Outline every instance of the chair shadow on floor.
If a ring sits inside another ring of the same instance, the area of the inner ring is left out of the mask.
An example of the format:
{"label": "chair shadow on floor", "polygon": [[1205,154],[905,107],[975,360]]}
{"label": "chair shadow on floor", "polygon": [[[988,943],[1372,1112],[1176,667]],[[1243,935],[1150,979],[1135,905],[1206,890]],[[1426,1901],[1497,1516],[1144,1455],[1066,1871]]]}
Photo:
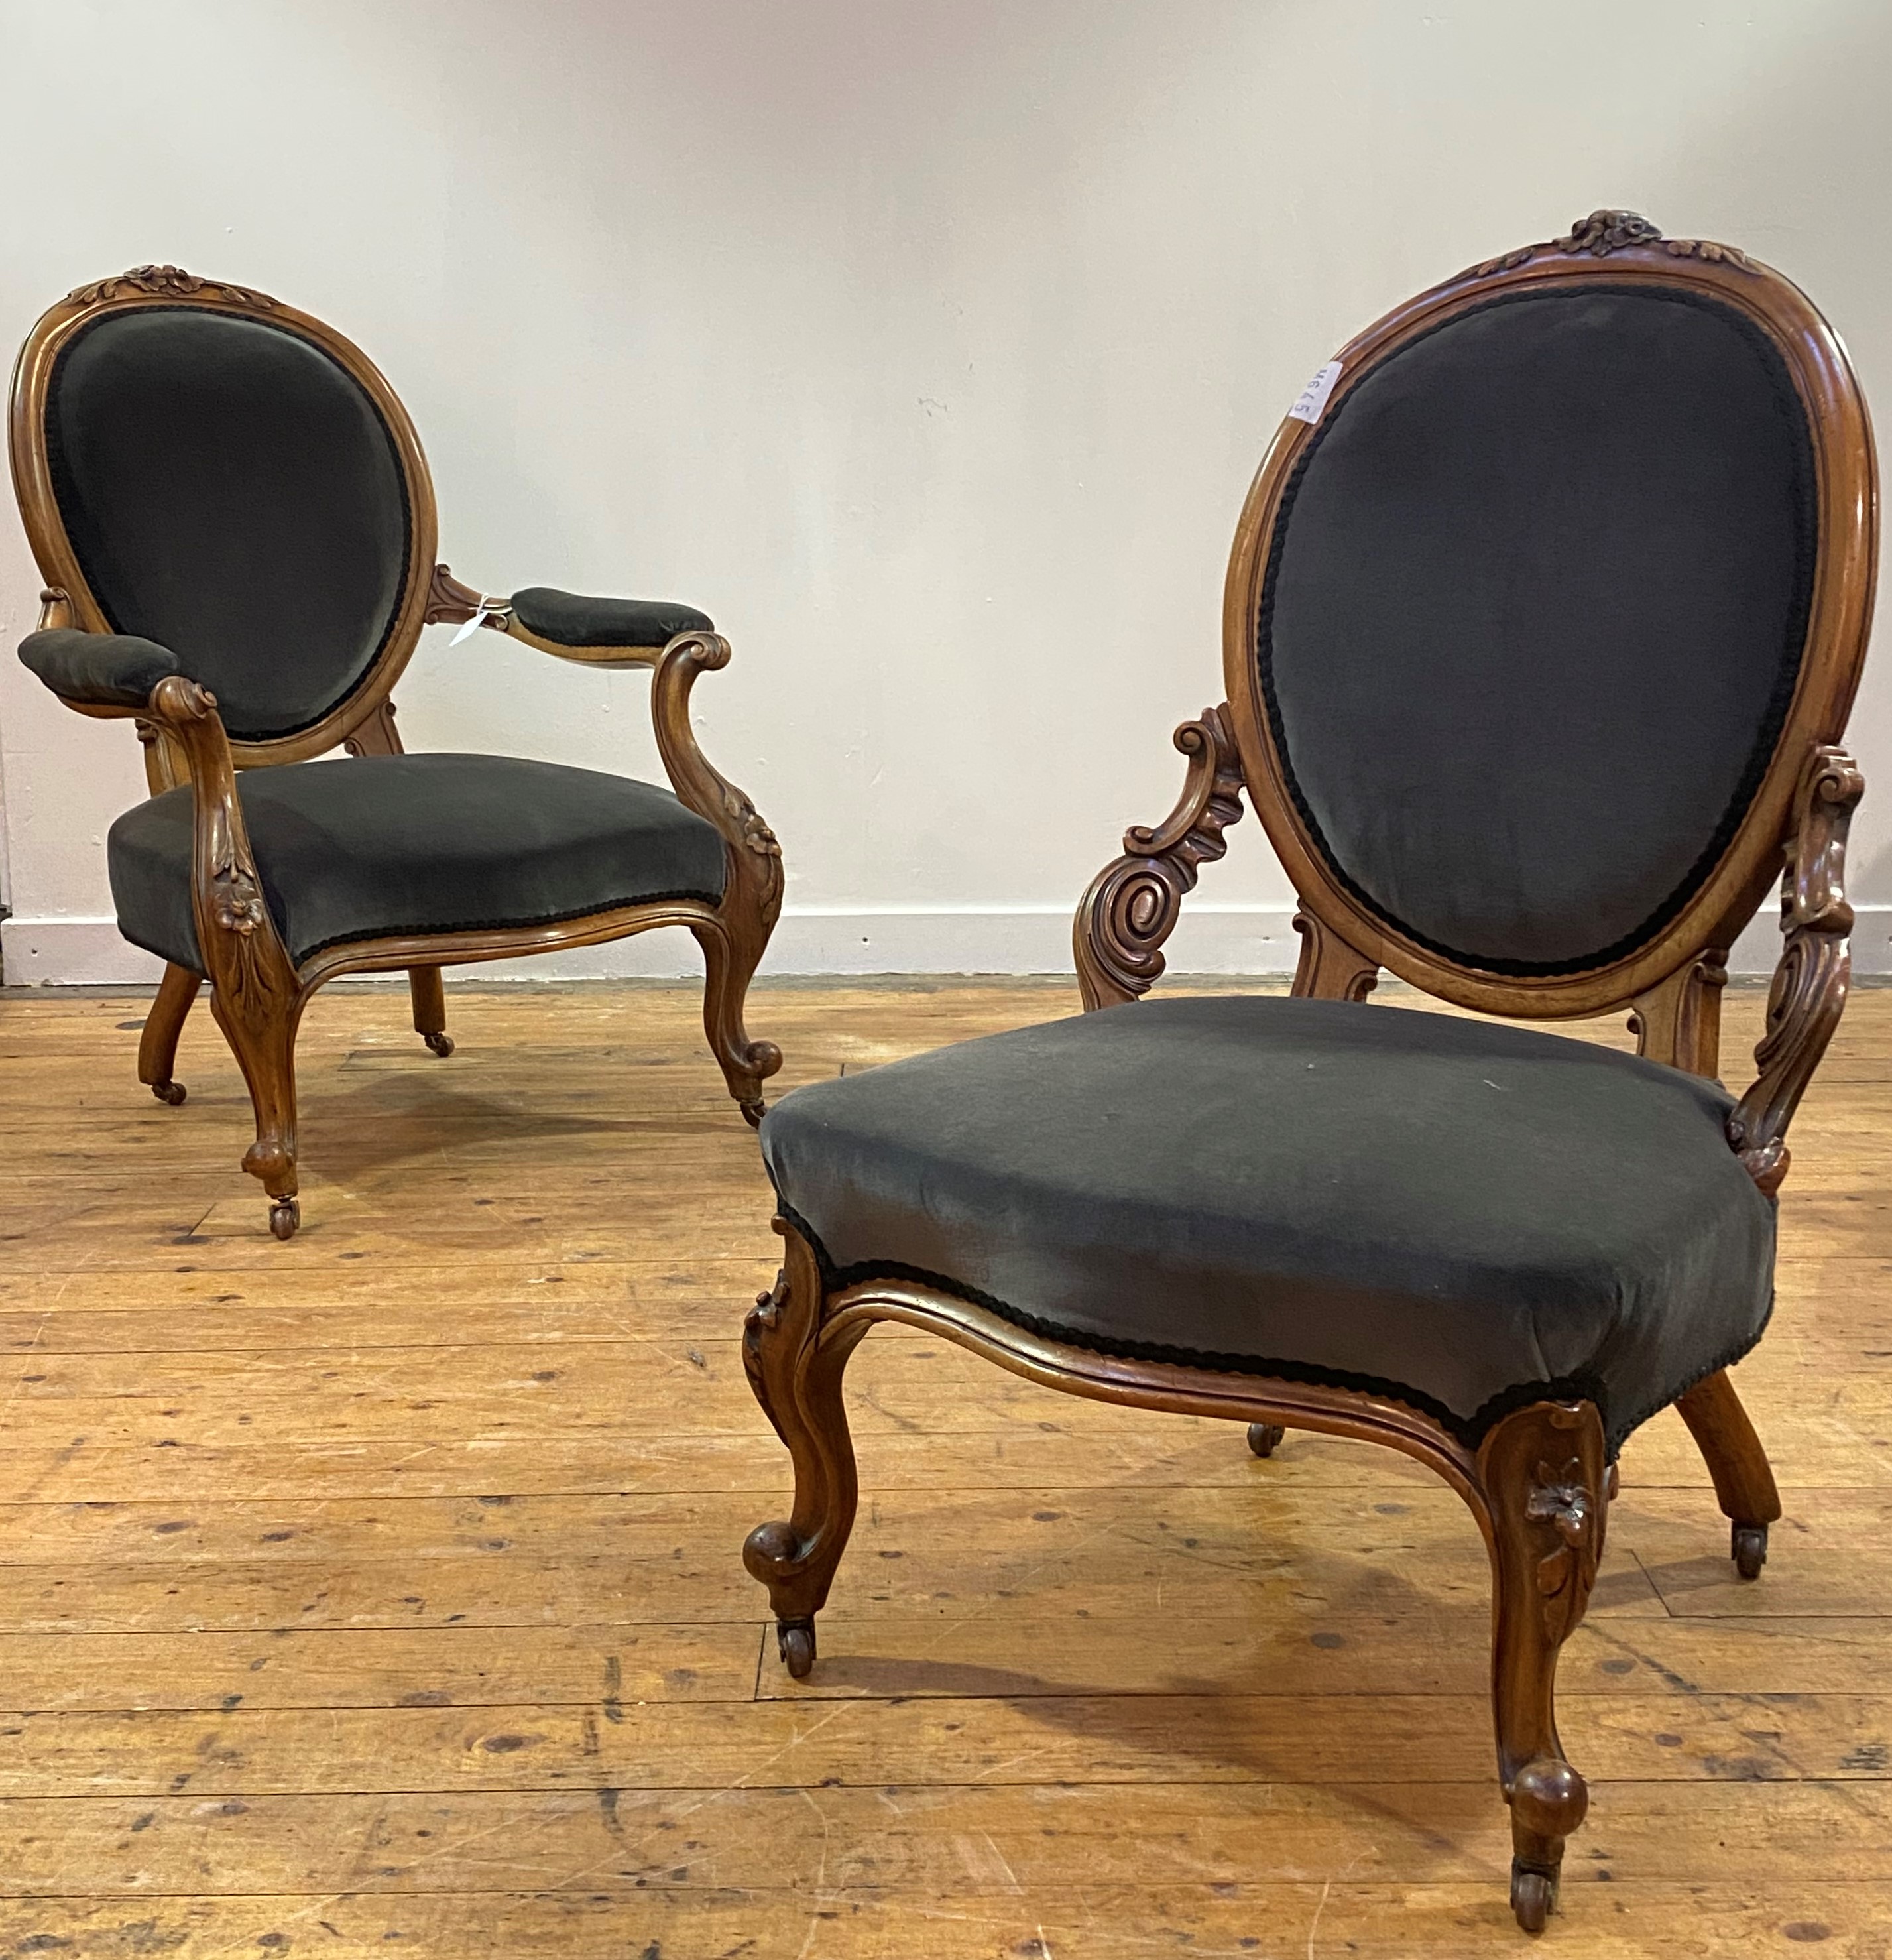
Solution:
{"label": "chair shadow on floor", "polygon": [[[474,1170],[498,1149],[521,1153],[505,1160],[514,1172],[534,1160],[549,1176],[571,1169],[573,1155],[617,1160],[610,1139],[630,1147],[643,1140],[719,1138],[752,1158],[754,1144],[746,1126],[730,1122],[714,1067],[704,1055],[701,1090],[679,1097],[671,1084],[649,1093],[664,1062],[583,1056],[582,1065],[561,1070],[559,1055],[534,1055],[532,1087],[511,1087],[519,1074],[507,1065],[507,1088],[498,1090],[471,1057],[398,1067],[363,1066],[357,1055],[307,1068],[300,1084],[303,1131],[320,1139],[320,1173],[326,1182],[357,1187],[410,1174],[421,1162]],[[191,1070],[189,1101],[175,1113],[157,1112],[162,1121],[241,1123],[248,1105],[235,1071],[199,1065]],[[536,1148],[561,1142],[580,1147],[577,1152]]]}
{"label": "chair shadow on floor", "polygon": [[[1448,1879],[1496,1880],[1508,1873],[1512,1850],[1505,1818],[1491,1809],[1486,1776],[1420,1783],[1381,1780],[1366,1772],[1353,1777],[1309,1777],[1296,1724],[1270,1748],[1266,1710],[1252,1723],[1239,1720],[1233,1709],[1211,1726],[1151,1717],[1150,1704],[1188,1698],[1216,1702],[1267,1691],[1265,1679],[1201,1678],[1181,1672],[1147,1690],[1125,1694],[1092,1682],[1057,1681],[1027,1671],[979,1663],[842,1653],[821,1662],[827,1686],[856,1690],[863,1700],[1005,1701],[1029,1720],[1082,1740],[1107,1764],[1156,1747],[1165,1755],[1195,1754],[1224,1790],[1230,1812],[1272,1805],[1272,1788],[1298,1784],[1343,1818],[1361,1848],[1354,1878],[1370,1883],[1384,1860],[1409,1869],[1417,1855]],[[1427,1710],[1426,1728],[1456,1723],[1483,1764],[1486,1718],[1482,1707],[1452,1716]],[[1253,1882],[1307,1877],[1306,1869],[1229,1870],[1230,1882]],[[1124,1828],[1137,1830],[1136,1784],[1122,1789]],[[882,1767],[889,1782],[903,1781],[902,1766],[890,1760]],[[1153,1778],[1156,1784],[1194,1780],[1172,1772]],[[1105,1770],[1102,1780],[1121,1782],[1121,1772]],[[1294,1697],[1280,1696],[1280,1707],[1290,1708]],[[1493,1918],[1509,1919],[1494,1901]]]}

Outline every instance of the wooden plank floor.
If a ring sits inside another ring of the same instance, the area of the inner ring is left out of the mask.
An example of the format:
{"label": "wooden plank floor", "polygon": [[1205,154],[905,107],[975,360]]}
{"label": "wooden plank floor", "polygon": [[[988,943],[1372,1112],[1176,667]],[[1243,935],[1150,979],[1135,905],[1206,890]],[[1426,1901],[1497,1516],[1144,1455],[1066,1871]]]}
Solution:
{"label": "wooden plank floor", "polygon": [[[421,1049],[399,992],[331,990],[315,1004],[302,1041],[304,1230],[280,1246],[238,1160],[249,1133],[239,1077],[201,1009],[185,1036],[183,1108],[161,1107],[133,1080],[139,998],[0,997],[0,1955],[559,1955],[561,1960],[901,1956],[1461,1956],[1525,1950],[1505,1901],[1509,1845],[1483,1702],[1487,1573],[1477,1531],[1452,1494],[1392,1453],[1296,1436],[1264,1465],[1230,1425],[1121,1411],[1035,1389],[924,1338],[877,1332],[850,1373],[864,1503],[805,1688],[780,1670],[738,1548],[752,1524],[784,1513],[787,1462],[742,1380],[740,1318],[774,1267],[766,1180],[702,1045],[692,988],[455,989],[450,1061]],[[1761,1583],[1740,1585],[1700,1459],[1667,1414],[1630,1443],[1602,1581],[1563,1668],[1563,1729],[1594,1793],[1546,1948],[1579,1955],[1892,1953],[1892,991],[1862,991],[1796,1129],[1776,1326],[1738,1376],[1779,1472],[1786,1508]],[[790,1083],[1073,1009],[1063,987],[959,984],[759,989],[750,1025],[787,1049]],[[1729,1056],[1752,1046],[1760,994],[1731,994]]]}

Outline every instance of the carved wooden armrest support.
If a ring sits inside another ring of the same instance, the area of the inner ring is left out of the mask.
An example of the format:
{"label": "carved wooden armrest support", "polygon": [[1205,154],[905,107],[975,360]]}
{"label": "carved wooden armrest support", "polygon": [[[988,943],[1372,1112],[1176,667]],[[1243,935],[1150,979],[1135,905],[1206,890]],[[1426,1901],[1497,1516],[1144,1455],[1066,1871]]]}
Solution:
{"label": "carved wooden armrest support", "polygon": [[1240,819],[1244,778],[1226,703],[1176,729],[1175,746],[1189,759],[1184,793],[1171,815],[1157,827],[1134,826],[1124,835],[1124,854],[1097,876],[1080,902],[1073,928],[1073,950],[1086,1010],[1133,1001],[1146,991],[1165,969],[1162,948],[1179,919],[1183,896],[1197,884],[1200,865],[1225,855],[1224,830]]}
{"label": "carved wooden armrest support", "polygon": [[688,711],[692,691],[700,673],[722,669],[731,657],[729,641],[712,632],[677,635],[661,651],[653,679],[651,705],[657,744],[667,775],[679,801],[714,825],[725,840],[731,878],[757,909],[765,931],[772,928],[779,914],[784,886],[781,848],[773,832],[746,795],[720,775],[704,756],[697,742]]}
{"label": "carved wooden armrest support", "polygon": [[199,950],[212,983],[227,1007],[237,1008],[249,994],[294,992],[294,974],[264,896],[243,815],[229,745],[213,694],[187,677],[170,676],[159,682],[149,698],[148,718],[174,737],[188,763],[194,808],[192,866],[192,902]]}
{"label": "carved wooden armrest support", "polygon": [[424,619],[425,624],[462,624],[485,614],[482,624],[504,632],[510,612],[508,600],[482,593],[455,578],[446,564],[436,564],[432,572]]}
{"label": "carved wooden armrest support", "polygon": [[1850,967],[1849,937],[1855,915],[1844,892],[1845,848],[1851,816],[1864,792],[1863,776],[1852,758],[1837,747],[1820,746],[1811,751],[1798,786],[1782,892],[1782,923],[1785,940],[1770,988],[1764,1036],[1754,1052],[1759,1075],[1726,1120],[1727,1138],[1761,1190],[1770,1195],[1779,1187],[1790,1163],[1785,1136],[1795,1109],[1837,1026],[1847,995]]}
{"label": "carved wooden armrest support", "polygon": [[45,587],[40,592],[40,610],[36,630],[43,631],[75,628],[78,625],[78,614],[67,590],[57,587]]}
{"label": "carved wooden armrest support", "polygon": [[158,682],[148,699],[148,720],[181,753],[187,767],[193,803],[191,896],[199,956],[211,987],[211,1008],[242,1067],[256,1109],[258,1136],[244,1157],[243,1169],[262,1181],[272,1198],[272,1229],[280,1239],[292,1234],[297,1220],[292,1047],[303,989],[269,909],[246,828],[228,742],[212,693],[186,677],[172,676]]}
{"label": "carved wooden armrest support", "polygon": [[711,766],[698,747],[689,717],[690,693],[699,673],[724,667],[731,656],[728,641],[714,632],[692,631],[676,635],[661,647],[568,645],[548,640],[519,625],[510,600],[483,594],[456,578],[445,565],[435,565],[425,619],[428,623],[463,623],[479,618],[482,625],[563,658],[596,667],[649,666],[654,669],[651,707],[659,751],[675,792],[684,804],[713,824],[725,839],[732,882],[743,892],[767,931],[774,926],[781,909],[783,880],[779,844],[750,800]]}

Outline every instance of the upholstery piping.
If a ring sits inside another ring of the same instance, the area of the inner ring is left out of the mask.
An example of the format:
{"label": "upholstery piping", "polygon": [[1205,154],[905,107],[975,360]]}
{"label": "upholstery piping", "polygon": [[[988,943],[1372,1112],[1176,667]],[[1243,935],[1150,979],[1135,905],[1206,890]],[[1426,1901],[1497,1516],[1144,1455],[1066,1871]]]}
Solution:
{"label": "upholstery piping", "polygon": [[[522,919],[478,920],[449,923],[377,927],[373,931],[336,934],[317,943],[294,957],[298,966],[333,946],[391,937],[429,937],[463,932],[522,929],[555,924],[623,908],[678,900],[692,900],[720,906],[724,894],[692,890],[672,890],[616,899],[572,910]],[[120,934],[131,943],[169,963],[171,955],[126,931],[120,924]]]}
{"label": "upholstery piping", "polygon": [[1347,1390],[1398,1402],[1434,1420],[1466,1448],[1474,1450],[1499,1421],[1516,1409],[1544,1400],[1595,1402],[1604,1421],[1607,1453],[1613,1459],[1630,1433],[1696,1383],[1741,1360],[1760,1340],[1766,1323],[1671,1392],[1626,1419],[1613,1419],[1599,1379],[1583,1373],[1515,1385],[1491,1397],[1467,1418],[1423,1391],[1388,1378],[1289,1360],[1202,1351],[1156,1342],[1122,1340],[1073,1328],[1010,1304],[967,1283],[896,1261],[863,1261],[841,1268],[835,1266],[816,1231],[777,1192],[781,1215],[813,1249],[825,1290],[832,1293],[879,1278],[925,1286],[978,1306],[1025,1332],[1089,1351],[1120,1357],[1200,1368],[1214,1373],[1255,1376]]}
{"label": "upholstery piping", "polygon": [[[327,349],[307,336],[278,321],[256,322],[300,341],[335,367],[369,406],[394,463],[402,509],[402,574],[399,592],[372,654],[356,678],[316,715],[291,727],[262,735],[227,725],[225,732],[237,741],[265,743],[288,740],[316,725],[358,695],[377,673],[412,584],[413,512],[408,467],[374,396]],[[122,634],[126,630],[107,605],[91,568],[66,522],[65,509],[72,488],[52,418],[62,369],[76,348],[96,329],[116,317],[107,313],[82,326],[59,351],[49,379],[43,412],[42,436],[62,532],[91,593],[112,632]],[[186,306],[160,306],[141,311],[194,313],[204,309]]]}

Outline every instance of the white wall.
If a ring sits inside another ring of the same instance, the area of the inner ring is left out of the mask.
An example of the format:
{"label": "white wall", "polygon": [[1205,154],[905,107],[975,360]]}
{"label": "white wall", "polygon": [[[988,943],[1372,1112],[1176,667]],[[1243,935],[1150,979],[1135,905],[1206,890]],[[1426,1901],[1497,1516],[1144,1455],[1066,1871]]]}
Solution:
{"label": "white wall", "polygon": [[[1037,969],[1063,966],[1071,905],[1129,822],[1163,814],[1181,778],[1169,728],[1220,695],[1218,600],[1228,538],[1250,474],[1286,402],[1334,345],[1411,290],[1604,203],[1639,208],[1670,231],[1737,240],[1805,284],[1847,336],[1869,392],[1892,396],[1892,275],[1884,192],[1892,177],[1892,8],[1880,0],[1,0],[0,340],[17,342],[43,305],[79,282],[152,259],[263,288],[337,323],[389,372],[424,431],[440,492],[444,555],[471,581],[681,597],[712,610],[738,657],[698,690],[705,745],[781,832],[790,879],[776,968]],[[8,657],[0,660],[8,979],[72,980],[141,971],[109,928],[102,833],[142,783],[129,730],[70,716]],[[484,635],[453,651],[432,630],[398,696],[410,746],[502,748],[589,765],[653,770],[641,676],[590,676]],[[1286,961],[1286,883],[1251,821],[1178,937],[1178,965],[1253,969]],[[1892,965],[1892,794],[1881,793],[1859,828],[1864,963]],[[38,581],[13,520],[0,523],[0,642],[30,630]],[[1881,661],[1854,723],[1868,777],[1892,785],[1892,660]],[[689,970],[695,952],[680,933],[569,959],[568,971]]]}

